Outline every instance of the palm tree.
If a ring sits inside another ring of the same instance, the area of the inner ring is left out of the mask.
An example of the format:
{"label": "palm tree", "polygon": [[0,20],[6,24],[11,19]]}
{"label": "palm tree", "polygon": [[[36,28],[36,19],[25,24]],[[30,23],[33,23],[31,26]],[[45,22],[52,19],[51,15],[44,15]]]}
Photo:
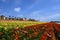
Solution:
{"label": "palm tree", "polygon": [[11,16],[9,16],[9,20],[11,20]]}

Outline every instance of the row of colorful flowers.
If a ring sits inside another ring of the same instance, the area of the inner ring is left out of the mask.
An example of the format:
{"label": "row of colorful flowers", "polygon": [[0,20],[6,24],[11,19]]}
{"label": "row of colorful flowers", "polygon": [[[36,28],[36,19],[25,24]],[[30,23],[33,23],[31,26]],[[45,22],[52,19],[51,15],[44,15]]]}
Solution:
{"label": "row of colorful flowers", "polygon": [[[4,28],[1,28],[0,31],[0,40],[59,40],[60,36],[60,24],[52,23],[43,23],[45,24],[40,24],[29,26],[22,28],[17,28],[19,27],[15,28],[12,28],[8,30],[4,30]],[[56,36],[56,34],[57,34],[57,35]]]}

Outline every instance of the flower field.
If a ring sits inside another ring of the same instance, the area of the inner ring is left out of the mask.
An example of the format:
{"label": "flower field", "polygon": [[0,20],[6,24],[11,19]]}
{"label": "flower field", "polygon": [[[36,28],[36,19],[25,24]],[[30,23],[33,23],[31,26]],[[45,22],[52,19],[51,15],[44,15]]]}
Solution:
{"label": "flower field", "polygon": [[54,23],[50,22],[52,23],[48,23],[38,22],[0,22],[0,40],[60,40],[60,24]]}

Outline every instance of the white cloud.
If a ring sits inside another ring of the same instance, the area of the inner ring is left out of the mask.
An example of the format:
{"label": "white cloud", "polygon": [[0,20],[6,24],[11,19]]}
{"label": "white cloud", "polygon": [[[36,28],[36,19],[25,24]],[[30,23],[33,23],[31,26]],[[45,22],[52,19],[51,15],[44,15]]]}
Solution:
{"label": "white cloud", "polygon": [[[57,20],[59,19],[56,19],[60,17],[60,13],[55,12],[51,12],[46,15],[42,15],[44,14],[44,12],[43,10],[37,10],[39,11],[35,11],[30,14],[30,18],[32,18],[42,21],[48,21]],[[43,14],[41,14],[42,12]],[[46,14],[46,13],[45,12],[45,14]],[[50,13],[51,13],[51,14],[50,15]]]}
{"label": "white cloud", "polygon": [[60,17],[60,13],[56,13],[58,14],[54,14],[49,16],[41,17],[42,18],[39,20],[44,21],[50,20],[50,21],[59,17]]}
{"label": "white cloud", "polygon": [[21,11],[21,8],[20,7],[16,7],[15,9],[14,7],[14,11],[19,12]]}

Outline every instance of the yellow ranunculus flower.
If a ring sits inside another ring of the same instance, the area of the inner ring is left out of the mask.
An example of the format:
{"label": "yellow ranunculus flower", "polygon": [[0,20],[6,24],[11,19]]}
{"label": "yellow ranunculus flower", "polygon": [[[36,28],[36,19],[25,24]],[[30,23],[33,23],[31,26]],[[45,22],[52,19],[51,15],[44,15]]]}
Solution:
{"label": "yellow ranunculus flower", "polygon": [[9,25],[7,23],[4,25]]}
{"label": "yellow ranunculus flower", "polygon": [[4,30],[7,30],[7,27],[4,27]]}

